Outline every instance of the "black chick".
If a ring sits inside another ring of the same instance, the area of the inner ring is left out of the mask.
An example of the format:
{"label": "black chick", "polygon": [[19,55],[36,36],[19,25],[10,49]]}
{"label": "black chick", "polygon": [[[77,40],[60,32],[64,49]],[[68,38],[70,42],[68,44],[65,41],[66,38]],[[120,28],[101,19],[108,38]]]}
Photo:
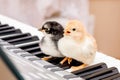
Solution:
{"label": "black chick", "polygon": [[62,25],[55,21],[47,21],[47,22],[43,24],[42,28],[40,29],[39,30],[43,32],[44,36],[40,42],[40,47],[43,53],[47,54],[45,55],[51,55],[48,57],[41,58],[44,60],[48,60],[53,57],[63,57],[63,55],[61,53],[58,49],[58,43],[59,39],[61,39],[63,37],[64,29]]}

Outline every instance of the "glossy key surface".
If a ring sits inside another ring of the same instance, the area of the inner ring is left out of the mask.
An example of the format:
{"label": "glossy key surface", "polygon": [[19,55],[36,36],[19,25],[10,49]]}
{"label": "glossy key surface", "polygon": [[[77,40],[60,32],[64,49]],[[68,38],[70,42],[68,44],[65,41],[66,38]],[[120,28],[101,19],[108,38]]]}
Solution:
{"label": "glossy key surface", "polygon": [[14,34],[21,33],[21,30],[19,29],[12,29],[8,30],[0,31],[0,36],[2,36]]}
{"label": "glossy key surface", "polygon": [[84,77],[88,75],[93,74],[96,72],[98,72],[106,69],[107,67],[108,66],[104,63],[100,63],[98,64],[92,65],[82,69],[72,72],[72,73],[81,77]]}
{"label": "glossy key surface", "polygon": [[91,74],[87,76],[82,77],[87,80],[96,80],[103,79],[107,77],[109,77],[118,73],[118,70],[114,67],[110,67],[112,68],[105,69],[95,73]]}

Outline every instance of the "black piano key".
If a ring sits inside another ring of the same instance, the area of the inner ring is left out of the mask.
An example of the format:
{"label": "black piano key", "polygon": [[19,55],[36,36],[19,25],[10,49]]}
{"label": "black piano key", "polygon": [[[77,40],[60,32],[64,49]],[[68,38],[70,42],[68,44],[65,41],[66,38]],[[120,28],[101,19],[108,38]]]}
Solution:
{"label": "black piano key", "polygon": [[34,55],[38,55],[42,53],[41,51],[37,51],[39,52],[34,52]]}
{"label": "black piano key", "polygon": [[120,80],[120,73],[119,74],[115,74],[115,75],[102,79],[103,80],[114,80],[118,78],[119,78],[119,80]]}
{"label": "black piano key", "polygon": [[70,67],[70,66],[66,61],[65,63],[61,65],[60,62],[61,61],[64,59],[63,57],[59,58],[58,57],[54,57],[50,59],[47,61],[61,68],[65,69],[69,69]]}
{"label": "black piano key", "polygon": [[18,48],[25,49],[26,49],[34,47],[39,46],[39,42],[35,42],[37,43],[26,44],[28,45],[21,46]]}
{"label": "black piano key", "polygon": [[31,36],[30,33],[23,33],[21,34],[17,34],[15,35],[2,38],[3,40],[8,41],[13,40],[19,38],[30,36]]}
{"label": "black piano key", "polygon": [[61,66],[60,62],[64,59],[63,57],[59,58],[57,57],[55,57],[50,59],[47,61],[55,65],[56,65],[61,68],[65,70],[66,69],[68,69],[72,66],[78,66],[82,64],[84,64],[73,59],[71,63],[69,65],[67,61],[63,64]]}
{"label": "black piano key", "polygon": [[8,27],[0,27],[0,31],[9,30],[10,29],[14,29],[14,27],[10,27],[12,26]]}
{"label": "black piano key", "polygon": [[14,45],[23,44],[21,43],[26,43],[39,40],[40,39],[36,36],[29,36],[27,37],[21,38],[8,41],[10,43]]}
{"label": "black piano key", "polygon": [[25,49],[24,50],[30,53],[34,53],[33,54],[36,52],[40,52],[41,51],[39,46],[36,47]]}
{"label": "black piano key", "polygon": [[65,63],[63,64],[62,65],[60,64],[55,65],[65,70],[70,68],[71,66],[67,63]]}
{"label": "black piano key", "polygon": [[0,28],[3,27],[9,27],[9,25],[7,24],[0,24]]}
{"label": "black piano key", "polygon": [[54,57],[48,60],[48,62],[49,62],[56,65],[60,63],[61,60],[62,62],[63,58]]}
{"label": "black piano key", "polygon": [[69,64],[72,66],[79,66],[83,64],[83,63],[74,59],[71,60],[73,61]]}
{"label": "black piano key", "polygon": [[35,52],[34,55],[40,58],[42,58],[47,56],[49,56],[41,52],[37,52],[37,55]]}
{"label": "black piano key", "polygon": [[8,30],[0,31],[0,36],[10,35],[13,34],[22,33],[20,29],[12,29]]}
{"label": "black piano key", "polygon": [[75,71],[72,72],[72,73],[81,77],[83,77],[96,72],[103,70],[107,68],[107,65],[104,63],[101,63],[94,65],[86,67],[86,68]]}
{"label": "black piano key", "polygon": [[97,72],[83,77],[84,79],[89,80],[100,80],[113,75],[118,74],[118,72],[117,68],[113,67],[103,70]]}

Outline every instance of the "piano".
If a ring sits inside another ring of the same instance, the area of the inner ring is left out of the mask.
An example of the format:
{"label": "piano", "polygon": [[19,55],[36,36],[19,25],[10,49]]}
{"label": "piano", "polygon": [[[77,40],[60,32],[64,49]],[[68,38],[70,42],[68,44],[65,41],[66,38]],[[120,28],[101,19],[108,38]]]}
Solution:
{"label": "piano", "polygon": [[[100,52],[97,52],[96,55],[94,62],[89,66],[83,69],[72,72],[69,69],[71,65],[65,65],[61,66],[59,63],[62,58],[54,58],[50,60],[46,61],[42,60],[41,58],[48,55],[45,55],[41,50],[39,46],[39,42],[43,36],[43,34],[42,33],[38,31],[38,29],[26,24],[22,23],[18,21],[2,15],[0,15],[0,44],[4,49],[7,54],[10,58],[15,64],[15,65],[18,69],[24,78],[26,80],[120,80],[120,60],[114,58],[104,54]],[[73,65],[76,65],[81,64],[81,63],[74,60]]]}

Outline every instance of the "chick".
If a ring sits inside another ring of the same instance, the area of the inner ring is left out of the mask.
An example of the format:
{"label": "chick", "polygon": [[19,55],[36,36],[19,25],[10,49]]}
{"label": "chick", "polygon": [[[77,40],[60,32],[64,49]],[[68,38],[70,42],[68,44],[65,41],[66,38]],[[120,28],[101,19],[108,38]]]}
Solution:
{"label": "chick", "polygon": [[38,29],[43,32],[44,36],[40,42],[40,46],[42,51],[43,52],[48,55],[50,55],[50,56],[42,58],[44,60],[48,60],[53,57],[63,57],[63,56],[59,50],[58,49],[58,43],[59,39],[63,37],[64,29],[62,26],[62,25],[55,21],[47,21],[47,22],[43,24],[42,28]]}
{"label": "chick", "polygon": [[72,60],[73,59],[74,59],[78,61],[83,62],[83,65],[77,66],[72,66],[70,69],[73,71],[81,69],[87,66],[93,62],[97,49],[97,45],[95,40],[91,35],[87,33],[82,23],[76,20],[73,20],[69,21],[65,29],[64,30],[64,37],[60,39],[58,43],[58,47],[61,52],[64,56],[67,56],[59,63],[63,64],[67,59],[68,61],[69,65]]}

